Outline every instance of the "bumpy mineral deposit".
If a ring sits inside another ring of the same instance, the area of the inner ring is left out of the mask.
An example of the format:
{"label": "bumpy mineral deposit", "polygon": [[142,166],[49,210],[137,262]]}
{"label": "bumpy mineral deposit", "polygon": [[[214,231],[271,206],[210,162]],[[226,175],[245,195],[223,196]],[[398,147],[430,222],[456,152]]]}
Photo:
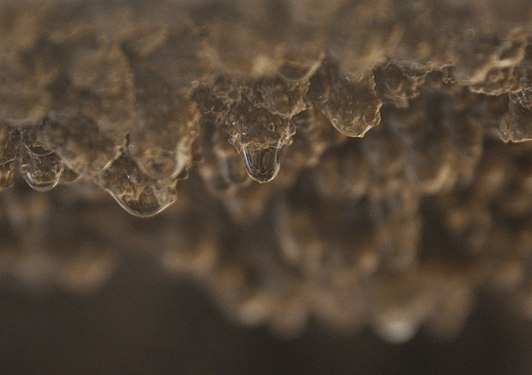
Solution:
{"label": "bumpy mineral deposit", "polygon": [[[151,0],[1,0],[0,5],[0,191],[0,274],[32,284],[48,283],[81,292],[103,284],[125,251],[152,253],[166,270],[195,279],[231,318],[248,325],[267,325],[284,336],[299,333],[311,318],[334,329],[355,331],[369,325],[387,341],[407,341],[421,328],[441,337],[459,333],[480,291],[502,295],[517,311],[532,319],[532,144],[532,89],[532,3],[527,0],[333,0]],[[116,201],[128,214],[116,212]]]}

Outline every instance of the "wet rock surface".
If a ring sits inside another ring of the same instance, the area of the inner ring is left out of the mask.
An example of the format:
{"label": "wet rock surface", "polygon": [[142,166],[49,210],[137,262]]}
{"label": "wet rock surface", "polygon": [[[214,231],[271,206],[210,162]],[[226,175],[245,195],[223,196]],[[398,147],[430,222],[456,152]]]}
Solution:
{"label": "wet rock surface", "polygon": [[[78,292],[101,286],[126,250],[151,254],[170,272],[195,279],[230,317],[246,325],[265,325],[283,336],[299,335],[311,318],[338,330],[357,331],[368,325],[389,342],[406,342],[421,328],[443,337],[459,334],[480,291],[499,294],[519,313],[532,319],[532,142],[532,4],[520,0],[494,1],[259,1],[40,1],[38,7],[31,1],[2,0],[0,8],[0,274],[32,284],[50,283]],[[142,220],[118,213],[111,197],[131,215],[154,218]]]}

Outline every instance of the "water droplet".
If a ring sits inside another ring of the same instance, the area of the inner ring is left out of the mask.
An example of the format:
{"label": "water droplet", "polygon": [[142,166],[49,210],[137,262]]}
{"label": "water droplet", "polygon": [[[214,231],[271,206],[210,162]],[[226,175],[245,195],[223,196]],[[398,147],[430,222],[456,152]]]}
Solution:
{"label": "water droplet", "polygon": [[281,118],[261,108],[256,108],[251,102],[244,100],[232,108],[225,120],[226,130],[230,137],[229,141],[241,153],[245,167],[249,176],[260,183],[271,181],[277,175],[280,166],[281,150],[286,146],[291,144],[291,139],[295,132],[295,127],[290,120]]}
{"label": "water droplet", "polygon": [[282,148],[272,147],[257,150],[246,148],[246,146],[242,146],[242,153],[244,162],[247,172],[251,178],[260,183],[263,183],[271,181],[275,178],[279,171],[280,167],[280,160],[282,156],[283,150]]}
{"label": "water droplet", "polygon": [[309,95],[310,99],[323,105],[321,111],[325,115],[336,130],[347,137],[362,137],[372,128],[378,125],[381,121],[380,110],[382,103],[377,97],[375,89],[375,81],[373,75],[366,76],[356,80],[354,80],[340,72],[339,68],[331,64],[326,64],[320,69],[312,80],[309,90]]}
{"label": "water droplet", "polygon": [[153,216],[161,212],[177,200],[176,179],[172,178],[156,180],[144,174],[135,162],[127,155],[123,155],[98,177],[98,182],[119,204],[123,209],[134,216],[143,217],[148,217]]}
{"label": "water droplet", "polygon": [[331,91],[331,97],[324,107],[323,113],[327,116],[333,126],[342,134],[349,137],[362,137],[372,128],[378,125],[381,121],[380,110],[382,103],[376,96],[372,82],[352,82],[346,79],[338,79],[334,84]]}
{"label": "water droplet", "polygon": [[25,144],[21,149],[21,154],[20,173],[30,187],[35,190],[43,192],[51,190],[58,184],[64,169],[63,161],[52,151],[47,149],[42,145],[38,144]]}
{"label": "water droplet", "polygon": [[132,215],[140,217],[151,217],[161,212],[170,205],[175,202],[175,197],[166,197],[161,202],[158,198],[160,197],[149,187],[141,191],[141,193],[137,196],[118,193],[113,190],[108,190],[109,194],[115,199],[124,210]]}

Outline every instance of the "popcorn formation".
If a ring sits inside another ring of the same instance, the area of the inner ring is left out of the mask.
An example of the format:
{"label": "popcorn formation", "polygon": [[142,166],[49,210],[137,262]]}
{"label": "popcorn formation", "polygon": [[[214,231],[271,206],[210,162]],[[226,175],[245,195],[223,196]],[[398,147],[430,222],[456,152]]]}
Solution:
{"label": "popcorn formation", "polygon": [[[81,291],[104,281],[123,250],[150,251],[170,270],[191,275],[209,290],[230,316],[246,324],[266,324],[283,334],[296,334],[311,316],[338,329],[356,329],[368,323],[386,340],[406,341],[422,326],[441,336],[458,333],[480,288],[502,293],[529,317],[532,313],[532,280],[530,276],[532,201],[530,174],[532,127],[532,6],[518,0],[499,2],[407,1],[185,1],[129,2],[111,1],[46,1],[32,12],[18,2],[7,0],[0,3],[0,190],[1,222],[6,234],[1,237],[0,270],[28,280],[48,280]],[[109,193],[129,214],[144,217],[165,213],[141,224],[125,216],[117,217],[102,191]],[[56,190],[43,195],[26,191],[17,180],[17,174],[36,191]],[[118,235],[122,230],[132,235],[128,240]]]}

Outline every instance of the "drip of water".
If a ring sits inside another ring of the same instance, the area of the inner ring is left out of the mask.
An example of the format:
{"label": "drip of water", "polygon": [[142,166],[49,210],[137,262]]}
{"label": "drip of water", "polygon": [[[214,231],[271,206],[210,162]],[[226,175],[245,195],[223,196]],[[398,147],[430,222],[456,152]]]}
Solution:
{"label": "drip of water", "polygon": [[254,180],[260,183],[265,183],[273,180],[278,174],[280,167],[280,163],[283,151],[283,147],[270,147],[256,150],[245,147],[247,146],[242,146],[242,156],[248,175]]}
{"label": "drip of water", "polygon": [[64,169],[64,165],[61,159],[52,151],[39,144],[25,144],[21,148],[20,173],[30,187],[35,190],[43,192],[51,190],[58,184]]}
{"label": "drip of water", "polygon": [[151,217],[161,212],[170,205],[175,202],[177,196],[169,195],[163,198],[161,195],[156,193],[152,187],[147,187],[136,197],[132,195],[119,193],[113,189],[107,189],[108,192],[125,211],[132,215],[139,217]]}
{"label": "drip of water", "polygon": [[134,216],[143,217],[148,217],[153,216],[161,212],[177,200],[176,183],[176,178],[161,179],[157,180],[150,177],[143,173],[136,163],[127,155],[123,155],[98,177],[98,182],[119,204],[123,209]]}

